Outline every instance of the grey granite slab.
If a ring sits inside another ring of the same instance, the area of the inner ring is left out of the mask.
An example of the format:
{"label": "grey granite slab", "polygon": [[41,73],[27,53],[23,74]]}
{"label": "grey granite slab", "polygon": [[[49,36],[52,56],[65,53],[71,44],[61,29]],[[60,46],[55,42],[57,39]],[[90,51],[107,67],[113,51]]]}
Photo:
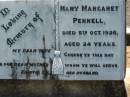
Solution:
{"label": "grey granite slab", "polygon": [[123,80],[124,76],[125,58],[125,4],[124,0],[87,0],[31,0],[27,0],[25,1],[10,1],[0,2],[0,79],[20,79],[47,80],[51,79],[68,80]]}
{"label": "grey granite slab", "polygon": [[38,1],[15,1],[0,2],[0,8],[2,12],[7,11],[7,15],[1,14],[0,15],[0,26],[1,24],[0,31],[1,32],[0,39],[0,53],[1,57],[0,60],[2,67],[1,65],[0,74],[0,78],[3,79],[47,79],[49,78],[50,68],[50,61],[53,57],[53,53],[52,53],[55,48],[55,41],[54,43],[55,37],[55,28],[54,11],[55,13],[54,6],[54,0],[42,0]]}

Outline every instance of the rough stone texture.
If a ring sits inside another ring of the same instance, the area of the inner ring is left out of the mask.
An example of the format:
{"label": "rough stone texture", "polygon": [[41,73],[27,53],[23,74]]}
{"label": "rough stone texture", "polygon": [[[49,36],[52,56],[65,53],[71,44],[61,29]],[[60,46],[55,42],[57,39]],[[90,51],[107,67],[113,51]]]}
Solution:
{"label": "rough stone texture", "polygon": [[[124,82],[120,81],[84,81],[26,81],[8,80],[0,80],[0,97],[127,97],[126,93],[125,88]],[[130,0],[127,0],[127,25],[129,25],[130,27]]]}

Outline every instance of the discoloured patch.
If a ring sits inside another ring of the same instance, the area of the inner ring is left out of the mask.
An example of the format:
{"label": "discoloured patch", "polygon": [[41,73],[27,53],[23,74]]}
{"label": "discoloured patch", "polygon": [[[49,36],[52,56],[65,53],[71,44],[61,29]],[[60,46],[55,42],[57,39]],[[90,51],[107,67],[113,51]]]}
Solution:
{"label": "discoloured patch", "polygon": [[26,73],[26,79],[30,79],[30,75],[31,76],[29,72],[30,68],[29,63],[30,61],[28,56],[27,59],[27,63],[26,68],[25,68],[28,73]]}
{"label": "discoloured patch", "polygon": [[[11,65],[12,74],[11,75],[12,79],[17,79],[17,65],[13,65]],[[15,64],[15,60],[13,60],[13,63]]]}
{"label": "discoloured patch", "polygon": [[42,71],[43,79],[47,79],[47,78],[49,75],[49,71],[47,69],[46,63],[47,64],[46,62],[45,64],[46,60],[46,47],[45,43],[46,39],[45,41],[45,36],[43,34],[43,48],[44,46],[42,53],[42,57],[44,60],[44,65],[42,67]]}

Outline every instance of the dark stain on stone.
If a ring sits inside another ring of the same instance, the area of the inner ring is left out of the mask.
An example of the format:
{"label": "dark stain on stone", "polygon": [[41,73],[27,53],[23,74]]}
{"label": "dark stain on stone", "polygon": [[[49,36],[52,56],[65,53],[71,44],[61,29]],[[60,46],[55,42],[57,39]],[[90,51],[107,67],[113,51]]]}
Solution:
{"label": "dark stain on stone", "polygon": [[47,69],[47,65],[49,64],[45,63],[44,63],[42,72],[44,80],[45,79],[47,79],[49,73]]}
{"label": "dark stain on stone", "polygon": [[[53,41],[56,41],[56,7],[55,2],[57,1],[54,1],[54,8],[53,8],[49,6],[48,5],[49,12],[51,12],[53,16],[54,23],[55,27],[52,32],[52,36],[53,34],[55,38],[54,37],[55,40]],[[55,47],[52,46],[52,48],[56,49],[56,42],[54,42],[55,44],[54,45]]]}
{"label": "dark stain on stone", "polygon": [[[54,46],[51,47],[54,48],[56,50],[56,46],[58,45],[56,44],[56,10],[58,9],[56,8],[58,6],[56,5],[56,0],[54,0],[54,9],[50,9],[53,15],[53,20],[54,20],[55,28],[54,28],[52,33],[55,33],[53,34],[55,38],[54,38],[55,40],[54,40],[55,42],[54,42]],[[54,74],[52,74],[52,65],[53,65],[53,59],[50,58],[49,61],[50,62],[50,79],[53,79],[53,80],[58,80],[59,78],[58,78],[58,75],[54,75]],[[53,11],[54,10],[54,11]],[[54,46],[55,46],[55,47]]]}
{"label": "dark stain on stone", "polygon": [[17,65],[14,64],[16,63],[15,60],[13,60],[14,65],[11,65],[12,74],[11,75],[12,79],[17,79]]}
{"label": "dark stain on stone", "polygon": [[53,9],[50,5],[47,5],[47,6],[49,10],[49,13],[50,11],[53,15],[55,25],[56,23],[56,6],[55,4]]}
{"label": "dark stain on stone", "polygon": [[57,80],[58,79],[58,75],[56,75],[52,74],[52,71],[53,59],[49,58],[50,66],[50,79],[53,80]]}
{"label": "dark stain on stone", "polygon": [[27,59],[26,68],[25,68],[27,73],[26,74],[26,79],[30,79],[31,74],[29,72],[30,68],[29,63],[30,61],[28,56]]}
{"label": "dark stain on stone", "polygon": [[45,43],[46,42],[45,37],[45,35],[43,35],[43,46],[42,57],[44,60],[44,65],[42,67],[42,71],[43,79],[47,79],[49,75],[49,71],[47,69],[48,65],[47,67],[48,64],[46,62],[46,55],[47,51]]}
{"label": "dark stain on stone", "polygon": [[50,65],[50,79],[53,79],[52,71],[52,67],[53,61],[50,57],[49,59]]}
{"label": "dark stain on stone", "polygon": [[[53,75],[52,72],[53,59],[49,58],[50,68],[50,74],[49,71],[48,72],[46,66],[43,66],[43,79],[44,79],[48,76],[50,76],[50,79],[54,79],[57,80],[58,79],[58,75]],[[55,26],[55,28],[53,30],[52,35],[54,35],[55,39],[54,37],[55,41],[54,39],[55,42],[53,43],[55,43],[53,47],[52,45],[52,49],[56,49],[56,5],[54,5],[54,9],[52,9],[49,5],[48,8],[51,13],[52,13]],[[45,46],[46,40],[45,39],[45,35],[43,35],[43,45],[44,47],[42,53],[42,57],[44,60],[45,63],[46,61],[46,52],[47,54],[46,48],[46,44]],[[56,2],[56,1],[55,0],[55,2]],[[55,4],[55,3],[54,2],[54,4]],[[54,33],[55,34],[53,34],[53,33]]]}
{"label": "dark stain on stone", "polygon": [[55,49],[56,51],[56,5],[54,5],[54,11],[53,16],[55,25],[55,29],[53,31],[55,34],[54,33],[55,41]]}
{"label": "dark stain on stone", "polygon": [[43,47],[44,47],[42,51],[42,58],[46,59],[45,54],[46,54],[46,50],[44,49],[46,49],[45,44],[45,36],[43,34]]}

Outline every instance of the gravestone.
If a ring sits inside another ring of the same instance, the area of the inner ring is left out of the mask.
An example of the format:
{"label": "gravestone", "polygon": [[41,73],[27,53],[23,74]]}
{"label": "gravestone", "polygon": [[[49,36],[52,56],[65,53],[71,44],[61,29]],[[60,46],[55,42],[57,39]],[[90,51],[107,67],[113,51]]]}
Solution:
{"label": "gravestone", "polygon": [[47,79],[49,78],[50,70],[50,63],[55,45],[54,39],[55,33],[54,12],[54,0],[43,0],[39,1],[30,1],[24,2],[26,1],[8,2],[1,2],[0,5],[0,9],[5,12],[4,10],[8,10],[6,15],[1,14],[0,16],[1,34],[0,39],[1,37],[0,46],[0,54],[1,56],[0,61],[1,61],[0,78],[3,79]]}
{"label": "gravestone", "polygon": [[0,2],[0,37],[0,79],[22,79],[45,80],[55,79],[64,80],[124,80],[125,56],[125,1],[123,0],[86,0],[41,0],[39,1],[34,1]]}

